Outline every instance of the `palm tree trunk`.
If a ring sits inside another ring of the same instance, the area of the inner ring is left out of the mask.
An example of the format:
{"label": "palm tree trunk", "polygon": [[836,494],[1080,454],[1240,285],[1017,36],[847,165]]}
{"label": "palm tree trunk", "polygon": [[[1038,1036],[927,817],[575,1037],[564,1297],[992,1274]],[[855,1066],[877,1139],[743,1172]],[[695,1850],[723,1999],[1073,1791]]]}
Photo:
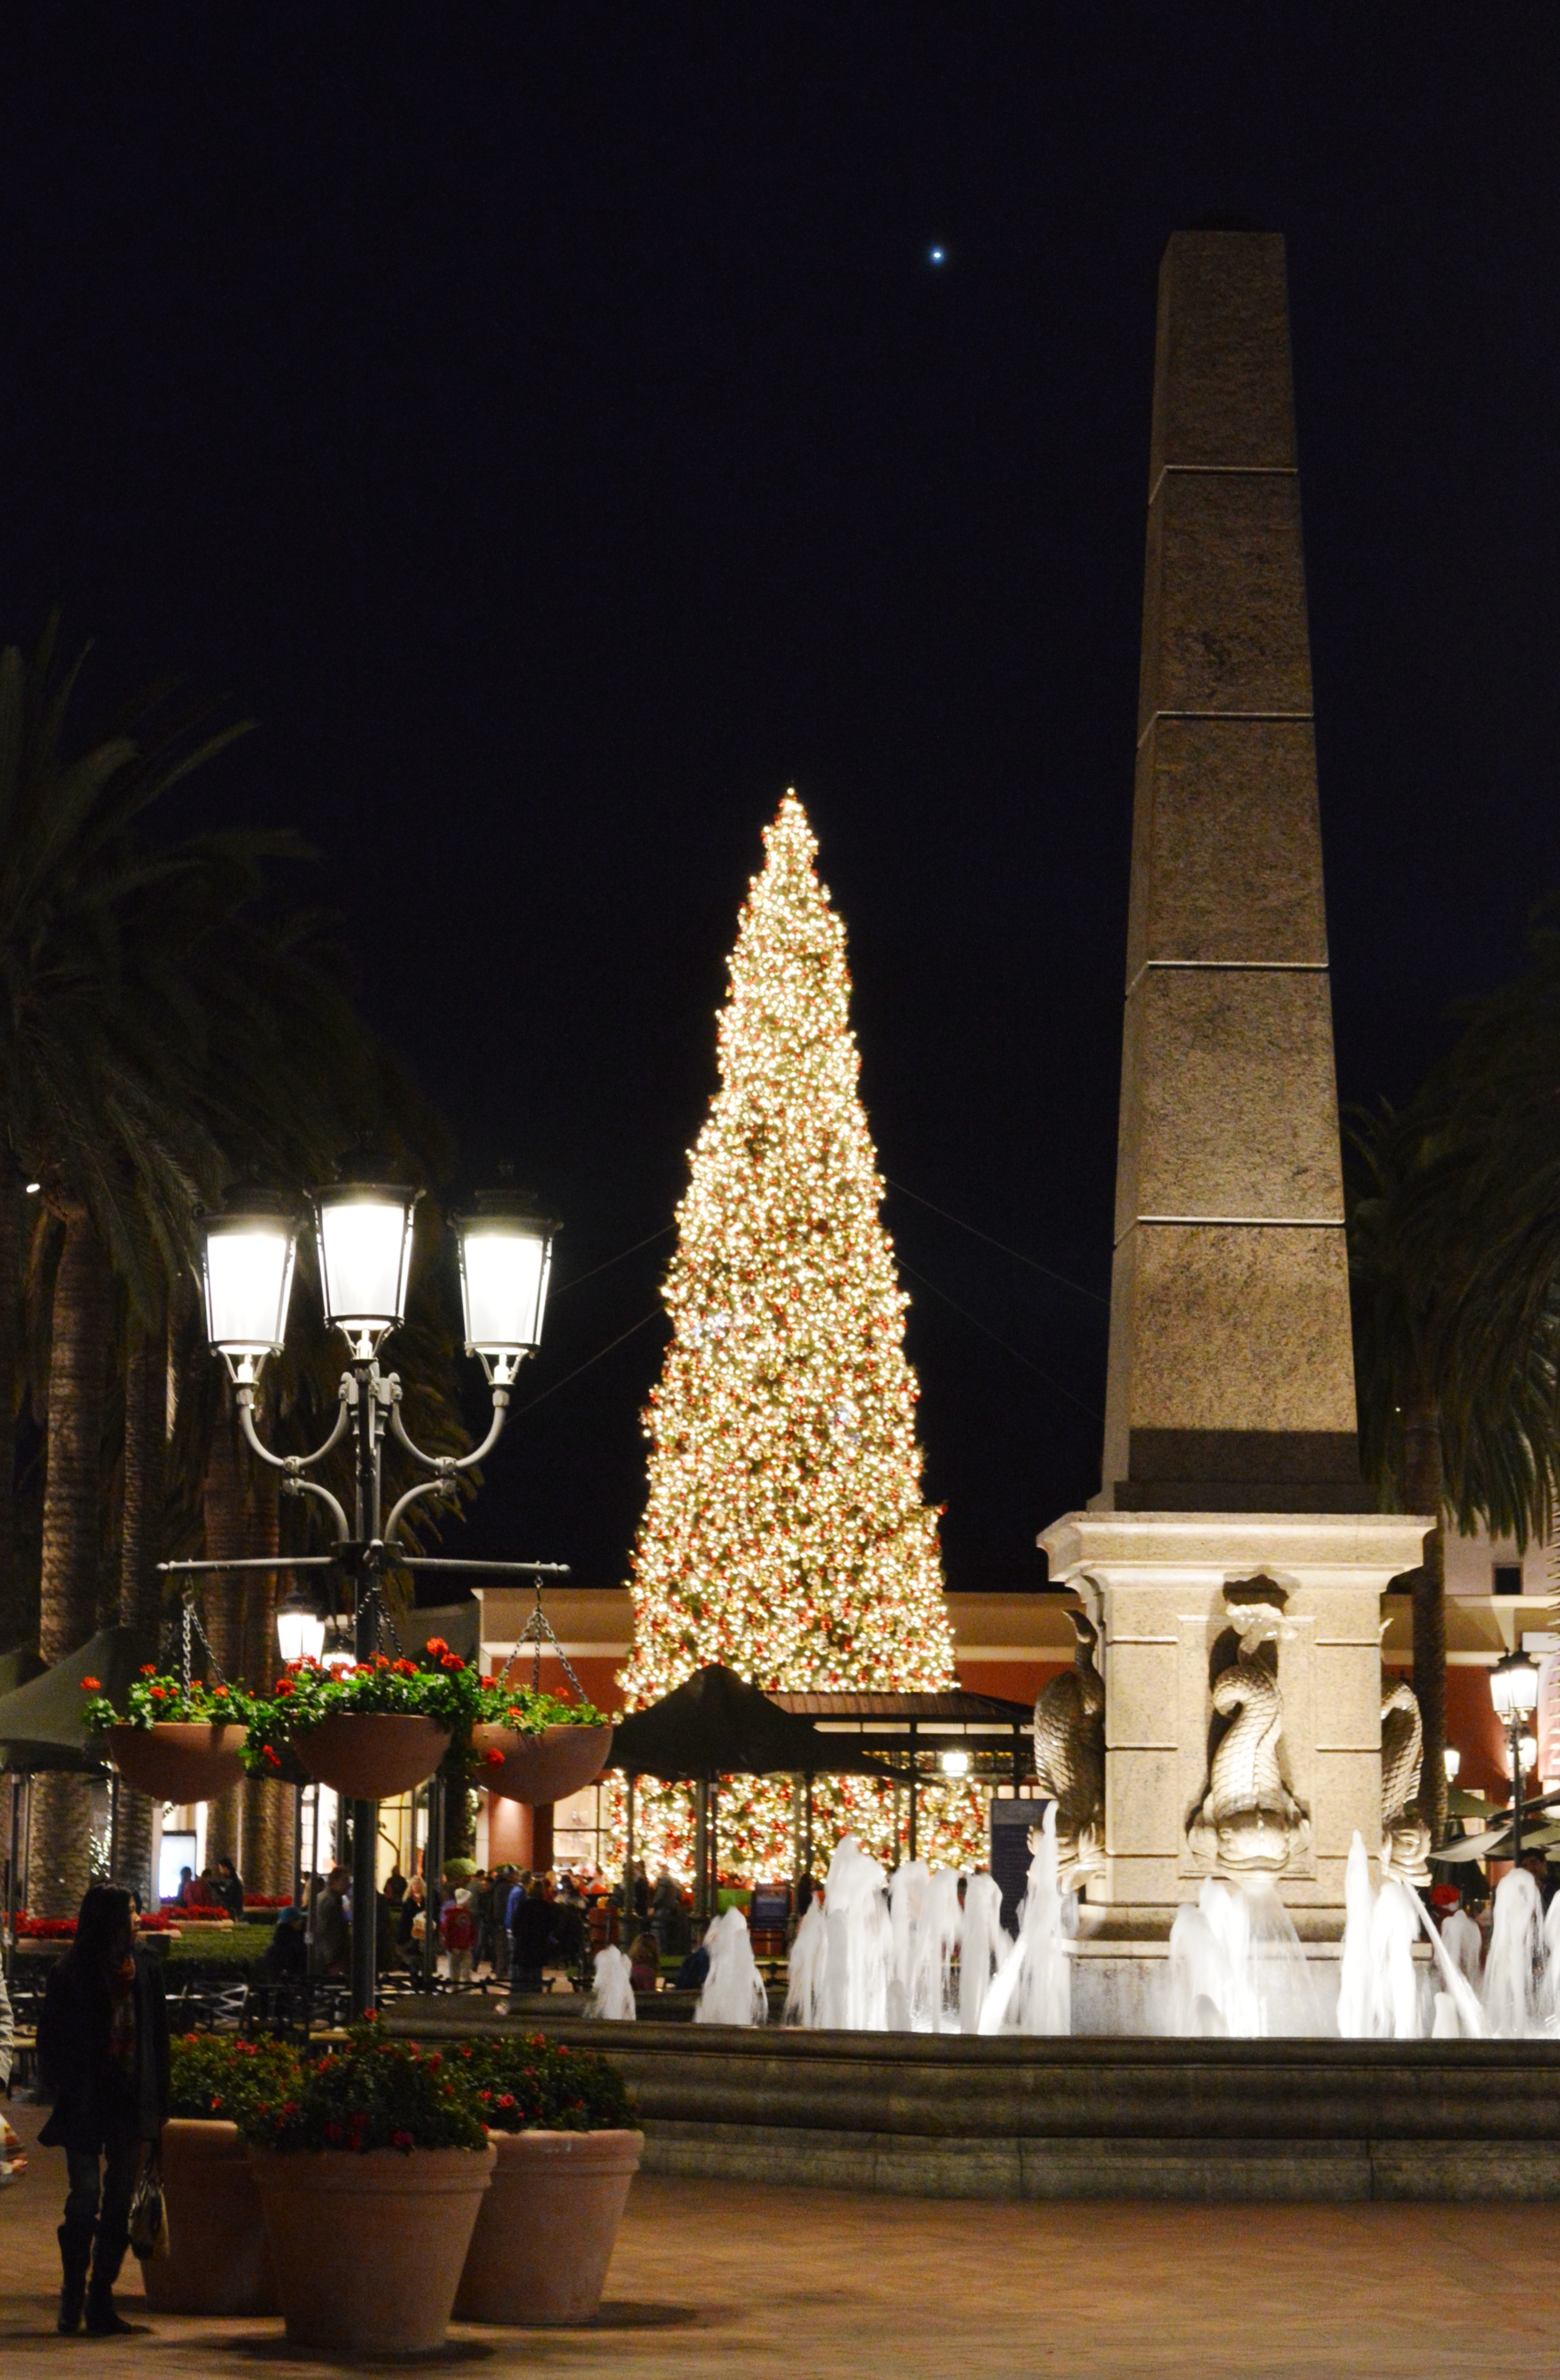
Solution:
{"label": "palm tree trunk", "polygon": [[[242,1559],[248,1548],[245,1458],[225,1399],[213,1429],[203,1478],[202,1494],[206,1559]],[[212,1578],[205,1594],[205,1625],[212,1654],[224,1677],[238,1679],[244,1672],[243,1572]],[[241,1866],[243,1786],[239,1784],[207,1804],[205,1855],[209,1864],[225,1855]]]}
{"label": "palm tree trunk", "polygon": [[1404,1405],[1403,1419],[1404,1452],[1403,1487],[1407,1511],[1434,1516],[1434,1524],[1424,1540],[1424,1560],[1412,1575],[1413,1682],[1423,1728],[1423,1759],[1418,1806],[1435,1843],[1444,1841],[1447,1822],[1445,1765],[1446,1653],[1445,1596],[1444,1473],[1438,1402],[1426,1391]]}
{"label": "palm tree trunk", "polygon": [[[155,1629],[161,1615],[162,1584],[155,1567],[163,1552],[167,1415],[167,1327],[164,1316],[151,1329],[134,1333],[126,1366],[124,1475],[118,1616],[121,1625]],[[154,1907],[151,1869],[153,1804],[148,1796],[122,1787],[115,1880],[139,1892],[143,1908]]]}
{"label": "palm tree trunk", "polygon": [[[101,1535],[101,1460],[106,1383],[106,1355],[113,1322],[113,1285],[106,1252],[82,1208],[73,1204],[64,1209],[66,1232],[53,1299],[41,1577],[40,1650],[46,1662],[58,1663],[80,1647],[94,1630]],[[85,1781],[63,1773],[40,1774],[33,1784],[29,1864],[31,1913],[46,1916],[73,1916],[90,1880],[91,1796]]]}
{"label": "palm tree trunk", "polygon": [[31,1641],[33,1619],[18,1558],[15,1514],[15,1470],[22,1325],[21,1305],[22,1258],[27,1237],[26,1195],[13,1163],[0,1159],[0,1649],[8,1649]]}

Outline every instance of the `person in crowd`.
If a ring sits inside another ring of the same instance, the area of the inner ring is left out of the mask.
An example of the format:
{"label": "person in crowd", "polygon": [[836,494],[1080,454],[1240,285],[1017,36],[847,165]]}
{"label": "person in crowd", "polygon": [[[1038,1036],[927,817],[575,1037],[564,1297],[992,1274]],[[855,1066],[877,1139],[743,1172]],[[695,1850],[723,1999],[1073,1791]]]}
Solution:
{"label": "person in crowd", "polygon": [[244,1887],[232,1858],[224,1856],[218,1859],[212,1888],[216,1900],[236,1923],[242,1922],[244,1914]]}
{"label": "person in crowd", "polygon": [[261,1980],[267,1983],[302,1983],[308,1975],[308,1947],[305,1935],[303,1912],[291,1904],[278,1912],[272,1934],[259,1963]]}
{"label": "person in crowd", "polygon": [[416,1925],[424,1910],[426,1898],[424,1879],[419,1873],[410,1879],[399,1903],[395,1925],[395,1936],[397,1948],[405,1962],[411,1965],[416,1963]]}
{"label": "person in crowd", "polygon": [[486,1870],[479,1867],[470,1880],[471,1906],[476,1930],[476,1939],[473,1954],[473,1971],[478,1971],[485,1961],[490,1966],[493,1961],[494,1902],[492,1879]]}
{"label": "person in crowd", "polygon": [[471,1980],[473,1957],[478,1938],[478,1925],[474,1908],[474,1894],[469,1887],[463,1886],[456,1888],[452,1900],[446,1903],[441,1918],[441,1937],[448,1961],[448,1975],[453,1984],[466,1984]]}
{"label": "person in crowd", "polygon": [[651,1904],[650,1888],[643,1864],[636,1863],[634,1871],[633,1912],[637,1919],[648,1920]]}
{"label": "person in crowd", "polygon": [[320,1976],[345,1976],[350,1962],[350,1926],[346,1898],[351,1876],[344,1866],[333,1866],[314,1909],[310,1949],[310,1971]]}
{"label": "person in crowd", "polygon": [[700,1991],[707,1976],[709,1962],[709,1952],[701,1940],[695,1945],[683,1961],[675,1979],[674,1988],[678,1991]]}
{"label": "person in crowd", "polygon": [[629,1954],[631,1984],[635,1993],[653,1992],[658,1989],[659,1981],[659,1949],[655,1935],[647,1930],[639,1934],[631,1946]]}
{"label": "person in crowd", "polygon": [[669,1938],[675,1928],[682,1911],[682,1895],[667,1866],[663,1863],[658,1875],[651,1900],[651,1927],[663,1956],[671,1947]]}
{"label": "person in crowd", "polygon": [[191,1898],[195,1880],[191,1867],[185,1865],[179,1869],[179,1880],[175,1897],[176,1904],[181,1907],[191,1906]]}
{"label": "person in crowd", "polygon": [[83,1898],[74,1940],[49,1976],[37,2039],[40,2073],[54,2105],[40,2143],[67,2151],[68,2185],[59,2238],[63,2277],[57,2328],[73,2335],[83,2322],[93,2336],[127,2335],[132,2328],[116,2313],[112,2293],[128,2244],[128,2216],[144,2143],[157,2143],[167,2112],[169,2087],[168,2026],[161,1966],[135,1948],[129,1897],[121,1888],[94,1884]]}
{"label": "person in crowd", "polygon": [[535,1993],[543,1989],[543,1971],[552,1939],[553,1910],[546,1896],[545,1878],[540,1874],[534,1875],[514,1905],[512,1919],[511,1989],[514,1994]]}
{"label": "person in crowd", "polygon": [[565,1876],[552,1903],[552,1931],[551,1956],[557,1965],[583,1973],[587,1944],[587,1924],[584,1904],[572,1888],[572,1881]]}
{"label": "person in crowd", "polygon": [[510,1898],[517,1872],[512,1864],[502,1864],[494,1869],[490,1882],[492,1974],[500,1981],[507,1980],[509,1969],[510,1939],[507,1920]]}

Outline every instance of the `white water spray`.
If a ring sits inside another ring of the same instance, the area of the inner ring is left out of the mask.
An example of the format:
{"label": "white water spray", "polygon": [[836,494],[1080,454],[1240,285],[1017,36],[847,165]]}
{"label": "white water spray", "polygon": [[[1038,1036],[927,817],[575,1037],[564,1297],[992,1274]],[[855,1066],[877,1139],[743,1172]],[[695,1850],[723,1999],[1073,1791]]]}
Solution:
{"label": "white water spray", "polygon": [[767,1992],[757,1967],[744,1910],[733,1904],[709,1925],[704,1940],[709,1961],[694,2022],[745,2026],[765,2023],[768,2016]]}
{"label": "white water spray", "polygon": [[1549,1985],[1546,1939],[1541,1894],[1534,1879],[1524,1868],[1510,1870],[1499,1882],[1494,1896],[1493,1929],[1485,1966],[1483,2006],[1491,2031],[1505,2037],[1522,2038],[1542,2032]]}
{"label": "white water spray", "polygon": [[979,2031],[991,2035],[1008,2027],[1027,2034],[1069,2034],[1071,2024],[1070,1967],[1064,1942],[1076,1931],[1077,1897],[1059,1892],[1055,1805],[1047,1806],[1031,1862],[1027,1894],[1020,1911],[1019,1938],[1007,1950],[980,2010]]}
{"label": "white water spray", "polygon": [[978,1871],[968,1877],[965,1890],[960,1966],[960,2025],[962,2033],[979,2033],[983,2010],[999,1962],[1013,1945],[1001,1925],[1001,1889],[988,1871]]}
{"label": "white water spray", "polygon": [[623,1949],[611,1944],[596,1954],[593,1963],[594,1985],[584,2013],[589,2018],[609,2021],[635,2021],[636,2011],[629,1961]]}

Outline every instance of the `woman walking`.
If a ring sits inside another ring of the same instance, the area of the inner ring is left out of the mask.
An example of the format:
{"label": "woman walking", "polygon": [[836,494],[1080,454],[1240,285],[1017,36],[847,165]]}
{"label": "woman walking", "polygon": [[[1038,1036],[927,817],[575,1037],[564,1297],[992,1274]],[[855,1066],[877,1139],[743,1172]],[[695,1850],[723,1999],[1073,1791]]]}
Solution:
{"label": "woman walking", "polygon": [[64,2275],[57,2328],[68,2336],[84,2325],[93,2336],[123,2334],[131,2328],[115,2313],[112,2292],[128,2243],[128,2216],[144,2143],[157,2143],[166,2116],[169,2081],[168,2031],[163,1977],[158,1964],[134,1948],[130,1898],[123,1888],[100,1885],[90,1888],[82,1901],[74,1941],[49,1977],[38,2035],[38,2066],[54,2107],[39,2141],[67,2152],[68,2185],[59,2238]]}

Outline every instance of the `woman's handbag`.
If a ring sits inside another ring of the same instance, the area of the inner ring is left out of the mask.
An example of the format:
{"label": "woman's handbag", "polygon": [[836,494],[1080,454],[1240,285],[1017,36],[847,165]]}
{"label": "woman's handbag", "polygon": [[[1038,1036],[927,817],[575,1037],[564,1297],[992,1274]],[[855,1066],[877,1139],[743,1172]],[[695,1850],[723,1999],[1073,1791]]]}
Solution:
{"label": "woman's handbag", "polygon": [[128,2213],[129,2243],[136,2256],[144,2263],[168,2251],[169,2239],[161,2168],[160,2148],[154,2145],[147,2152]]}

